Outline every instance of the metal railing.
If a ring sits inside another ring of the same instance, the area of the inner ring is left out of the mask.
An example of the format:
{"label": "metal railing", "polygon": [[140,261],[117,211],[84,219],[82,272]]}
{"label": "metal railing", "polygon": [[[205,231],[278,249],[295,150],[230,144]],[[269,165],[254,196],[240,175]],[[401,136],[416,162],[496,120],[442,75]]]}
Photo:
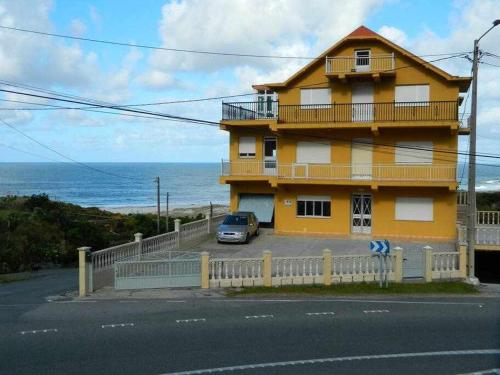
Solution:
{"label": "metal railing", "polygon": [[366,72],[374,72],[389,71],[394,69],[395,65],[394,53],[389,54],[379,54],[363,57],[344,56],[336,57],[326,57],[326,74],[339,73]]}
{"label": "metal railing", "polygon": [[258,109],[262,103],[253,102],[222,103],[222,120],[242,120],[277,119],[279,123],[353,123],[378,122],[425,121],[458,121],[458,101],[452,101],[393,102],[365,103],[341,103],[297,105],[281,105],[277,102],[272,102],[272,108],[263,111]]}
{"label": "metal railing", "polygon": [[243,161],[233,162],[223,160],[221,168],[222,176],[234,176],[275,177],[279,179],[306,180],[361,180],[384,181],[428,181],[451,182],[456,181],[456,169],[454,165],[450,164],[437,165],[435,164],[390,164],[386,165],[366,164],[316,164],[294,163],[281,163],[275,162],[271,163],[264,161]]}

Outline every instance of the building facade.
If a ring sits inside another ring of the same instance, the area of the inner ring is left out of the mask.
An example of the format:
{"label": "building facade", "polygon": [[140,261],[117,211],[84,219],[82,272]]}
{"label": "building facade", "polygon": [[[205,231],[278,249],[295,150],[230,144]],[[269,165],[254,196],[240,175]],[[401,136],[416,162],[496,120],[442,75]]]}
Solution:
{"label": "building facade", "polygon": [[421,239],[448,241],[456,238],[457,143],[459,134],[467,134],[468,129],[459,122],[458,111],[462,98],[460,94],[467,91],[472,78],[453,76],[427,62],[362,26],[337,43],[284,82],[254,85],[257,100],[249,102],[223,103],[221,128],[230,132],[229,160],[222,160],[221,183],[230,184],[231,210],[253,210],[262,222],[274,227],[276,233],[335,236],[347,238],[359,237]]}

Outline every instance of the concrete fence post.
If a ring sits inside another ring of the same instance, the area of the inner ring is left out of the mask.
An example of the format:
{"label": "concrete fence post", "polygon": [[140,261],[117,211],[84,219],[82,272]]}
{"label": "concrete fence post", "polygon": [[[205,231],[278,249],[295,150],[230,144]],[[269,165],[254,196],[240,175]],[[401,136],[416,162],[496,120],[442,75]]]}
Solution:
{"label": "concrete fence post", "polygon": [[263,251],[263,282],[264,286],[269,287],[273,286],[272,285],[272,252],[268,250],[264,250],[266,251]]}
{"label": "concrete fence post", "polygon": [[91,247],[81,247],[77,249],[79,254],[78,261],[79,259],[79,296],[84,297],[88,294],[89,290],[90,282],[90,277],[89,273],[90,269],[89,260]]}
{"label": "concrete fence post", "polygon": [[209,235],[211,233],[211,229],[212,219],[210,214],[209,212],[206,216],[208,232]]}
{"label": "concrete fence post", "polygon": [[467,245],[463,244],[459,245],[459,272],[460,278],[465,279],[466,279],[467,275]]}
{"label": "concrete fence post", "polygon": [[394,270],[394,281],[398,283],[401,283],[403,279],[403,249],[398,246],[393,249],[393,251],[395,259]]}
{"label": "concrete fence post", "polygon": [[201,253],[201,288],[204,289],[209,289],[210,285],[209,274],[209,253],[205,251]]}
{"label": "concrete fence post", "polygon": [[143,234],[138,232],[134,234],[136,244],[137,242],[138,244],[137,255],[139,260],[141,259],[142,251],[142,246]]}
{"label": "concrete fence post", "polygon": [[180,235],[180,227],[181,223],[180,219],[175,219],[174,222],[174,230],[176,233],[176,248],[179,249],[180,247],[181,242]]}
{"label": "concrete fence post", "polygon": [[423,247],[424,255],[424,267],[425,265],[424,272],[424,277],[426,282],[432,282],[432,268],[433,252],[433,248],[429,246],[425,246]]}
{"label": "concrete fence post", "polygon": [[327,249],[323,249],[323,281],[324,285],[331,285],[332,279],[332,254],[331,250]]}

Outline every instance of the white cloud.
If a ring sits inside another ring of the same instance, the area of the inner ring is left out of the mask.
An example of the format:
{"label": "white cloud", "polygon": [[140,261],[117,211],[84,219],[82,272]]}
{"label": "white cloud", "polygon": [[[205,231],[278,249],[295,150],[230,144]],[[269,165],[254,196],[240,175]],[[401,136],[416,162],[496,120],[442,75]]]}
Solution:
{"label": "white cloud", "polygon": [[72,36],[78,37],[82,37],[85,33],[87,29],[87,28],[84,22],[79,19],[73,19],[70,24],[70,31]]}
{"label": "white cloud", "polygon": [[378,33],[387,39],[399,45],[404,46],[406,45],[408,40],[407,36],[405,32],[395,27],[384,25],[378,31]]}

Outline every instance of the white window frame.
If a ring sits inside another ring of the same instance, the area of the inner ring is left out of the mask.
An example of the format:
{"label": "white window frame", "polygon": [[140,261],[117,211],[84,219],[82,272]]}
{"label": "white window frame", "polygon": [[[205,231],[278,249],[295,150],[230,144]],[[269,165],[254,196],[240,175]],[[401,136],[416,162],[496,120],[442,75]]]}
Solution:
{"label": "white window frame", "polygon": [[396,221],[409,221],[434,222],[434,199],[427,197],[396,197],[395,202],[395,217],[394,215]]}
{"label": "white window frame", "polygon": [[[430,96],[430,84],[405,84],[401,85],[395,85],[395,106],[399,107],[402,106],[429,106]],[[398,95],[398,89],[401,90],[405,89],[413,91],[404,93],[400,91],[399,96],[404,94],[411,97],[404,100],[399,100]]]}
{"label": "white window frame", "polygon": [[[304,88],[300,90],[300,100],[301,108],[305,109],[324,108],[325,105],[331,105],[332,92],[331,88]],[[322,91],[328,92],[326,93],[328,94],[324,97],[322,102],[316,102],[318,93]],[[316,96],[312,94],[316,92]]]}
{"label": "white window frame", "polygon": [[[332,218],[332,201],[331,196],[310,196],[304,195],[302,196],[297,196],[296,205],[296,217],[301,218]],[[325,203],[328,202],[330,209],[330,215],[323,215],[324,207],[323,203]],[[312,203],[313,213],[312,215],[307,215],[307,205],[308,201]],[[299,209],[299,201],[304,203],[304,215],[299,215],[298,211]],[[321,211],[317,216],[315,211],[316,209],[316,202],[321,202]]]}
{"label": "white window frame", "polygon": [[[255,158],[256,156],[256,137],[254,136],[240,136],[238,140],[238,145],[239,149],[238,152],[239,158],[244,158],[246,159],[251,158]],[[242,147],[243,145],[243,148],[248,148],[248,150],[243,150],[245,152],[242,152]],[[252,151],[252,143],[253,145],[253,152],[249,152]],[[241,142],[243,141],[248,141],[246,142]]]}
{"label": "white window frame", "polygon": [[[395,163],[401,165],[429,165],[433,163],[433,141],[401,141],[396,143],[395,154]],[[418,150],[419,147],[422,150]]]}
{"label": "white window frame", "polygon": [[[298,141],[296,144],[296,164],[331,164],[331,142],[320,142]],[[311,153],[308,155],[302,155],[306,150]],[[320,150],[321,146],[327,146],[327,148]],[[316,150],[313,149],[316,147]],[[316,151],[316,153],[313,152]]]}

